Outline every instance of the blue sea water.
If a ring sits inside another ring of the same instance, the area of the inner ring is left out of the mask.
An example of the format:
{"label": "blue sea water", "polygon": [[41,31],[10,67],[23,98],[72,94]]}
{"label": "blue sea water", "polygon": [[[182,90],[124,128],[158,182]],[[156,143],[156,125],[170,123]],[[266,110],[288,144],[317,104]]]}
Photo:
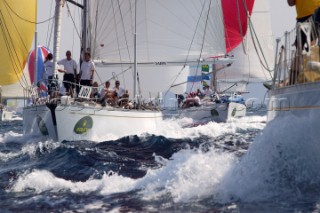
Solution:
{"label": "blue sea water", "polygon": [[114,135],[106,136],[110,139],[100,143],[88,141],[73,141],[55,142],[43,137],[35,137],[22,134],[22,120],[17,120],[0,122],[0,212],[233,212],[320,212],[320,149],[316,143],[319,137],[307,134],[313,128],[307,120],[298,120],[304,124],[303,128],[294,126],[294,119],[271,122],[266,127],[266,115],[252,115],[233,122],[219,124],[211,122],[190,128],[185,128],[190,121],[186,119],[168,121],[154,133],[130,136],[119,138]]}

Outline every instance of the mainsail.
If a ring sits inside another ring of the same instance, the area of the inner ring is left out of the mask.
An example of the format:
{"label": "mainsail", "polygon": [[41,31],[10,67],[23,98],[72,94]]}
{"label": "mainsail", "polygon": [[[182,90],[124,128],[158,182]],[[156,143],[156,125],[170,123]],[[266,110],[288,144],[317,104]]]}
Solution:
{"label": "mainsail", "polygon": [[[153,91],[166,90],[169,84],[178,84],[181,82],[185,82],[189,73],[189,67],[184,64],[196,64],[200,61],[210,60],[212,56],[224,55],[236,45],[240,43],[246,30],[241,22],[245,22],[246,27],[246,17],[253,5],[254,0],[196,0],[138,0],[135,8],[135,1],[122,0],[116,1],[91,0],[89,11],[89,38],[88,47],[90,47],[94,59],[108,65],[120,64],[123,71],[132,65],[134,58],[134,48],[135,18],[137,23],[136,29],[137,35],[137,61],[139,68],[140,79],[143,87]],[[232,23],[233,12],[241,11],[240,22],[237,15],[236,24]],[[186,84],[181,84],[181,87],[174,87],[176,93],[183,93],[186,89]],[[110,72],[116,72],[116,68],[112,68]],[[248,2],[246,6],[243,6],[243,2]],[[137,11],[137,16],[135,17],[135,11]]]}
{"label": "mainsail", "polygon": [[[181,1],[165,0],[141,0],[137,2],[137,59],[139,63],[170,62],[183,62],[193,60],[198,60],[200,56],[204,59],[213,55],[221,54],[225,54],[225,46],[223,26],[223,15],[220,1],[198,0],[200,1],[188,0]],[[134,33],[135,5],[135,1],[122,0],[118,1],[112,1],[95,0],[90,1],[91,39],[91,47],[95,59],[100,59],[106,62],[117,62],[122,63],[129,62],[133,62]]]}
{"label": "mainsail", "polygon": [[221,88],[218,90],[222,91],[236,83],[238,85],[250,82],[259,82],[271,80],[271,76],[269,72],[270,69],[273,65],[273,36],[271,26],[271,20],[268,0],[260,0],[255,2],[248,31],[242,43],[229,53],[234,55],[235,61],[231,66],[217,73],[217,78]]}
{"label": "mainsail", "polygon": [[21,1],[11,0],[3,0],[0,5],[0,47],[2,51],[0,51],[1,64],[0,75],[0,84],[2,87],[2,97],[12,97],[23,96],[23,87],[29,84],[29,77],[24,75],[24,70],[30,48],[34,37],[36,17],[36,0]]}

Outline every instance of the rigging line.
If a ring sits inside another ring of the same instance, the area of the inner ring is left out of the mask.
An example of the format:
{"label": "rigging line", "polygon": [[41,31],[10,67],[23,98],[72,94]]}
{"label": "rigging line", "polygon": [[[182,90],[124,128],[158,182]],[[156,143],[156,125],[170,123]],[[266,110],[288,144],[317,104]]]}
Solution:
{"label": "rigging line", "polygon": [[[125,32],[124,20],[123,17],[121,8],[119,2],[119,0],[116,2],[118,2],[118,6],[120,13],[121,19],[123,30]],[[131,56],[130,54],[129,47],[127,39],[126,33],[124,33],[124,36],[127,48],[128,56],[129,56],[129,60],[131,63]]]}
{"label": "rigging line", "polygon": [[[75,30],[73,27],[72,34],[72,39],[73,37],[72,42],[72,49],[71,47],[72,50],[72,54],[74,51],[74,47],[75,39],[74,38],[75,34]],[[73,15],[75,18],[76,8],[76,7],[74,7]]]}
{"label": "rigging line", "polygon": [[[109,47],[111,43],[112,44],[115,44],[117,38],[115,37],[117,36],[113,36],[112,39],[109,39],[110,35],[110,30],[113,30],[113,25],[111,24],[107,24],[103,23],[103,25],[106,25],[106,28],[99,32],[100,35],[107,35],[101,39],[108,43],[104,43],[105,46]],[[126,21],[125,17],[129,18],[127,23],[131,24],[129,25],[132,27],[127,29],[129,30],[123,32],[121,35],[120,33],[120,37],[123,38],[125,34],[124,33],[128,34],[130,34],[126,32],[131,32],[134,27],[132,26],[132,17],[133,17],[131,13],[132,13],[131,4],[129,4],[129,6],[130,8],[125,10],[123,9],[121,11],[125,21]],[[109,3],[108,6],[108,10],[103,13],[104,16],[102,20],[108,19],[108,17],[113,17],[111,4],[110,6]],[[120,4],[120,8],[124,8],[121,6],[124,4],[130,1],[122,1]],[[119,27],[119,29],[123,29],[120,26],[119,21],[120,23],[120,17],[118,22],[117,20],[117,24]],[[113,54],[112,50],[108,49],[108,53],[112,55]],[[126,47],[124,44],[123,47],[124,51],[121,51],[124,53]],[[117,47],[114,51],[118,51]],[[101,54],[104,54],[106,52],[101,52]],[[111,1],[104,1],[106,2],[110,2]],[[124,43],[124,42],[125,41],[121,42]],[[118,17],[120,16],[119,14]],[[128,38],[127,36],[126,39]]]}
{"label": "rigging line", "polygon": [[[19,58],[17,52],[16,52],[14,47],[14,43],[11,36],[6,24],[5,19],[3,15],[2,11],[0,11],[2,19],[2,29],[6,42],[5,42],[8,49],[8,53],[9,53],[11,57],[10,58],[12,62],[13,66],[14,64],[16,68],[14,69],[17,79],[20,79],[19,75],[16,69],[18,69],[20,69],[19,65],[17,63],[13,63],[13,56],[11,51],[14,51],[16,57],[19,61]],[[16,30],[17,31],[21,42],[24,46],[26,52],[28,52],[21,36],[12,18],[10,12],[10,17]],[[25,80],[25,85],[27,81],[23,74],[22,76],[23,76]],[[5,32],[7,32],[8,38],[5,33]],[[19,64],[23,64],[21,61]],[[9,47],[11,46],[12,48]],[[24,88],[22,85],[21,86]]]}
{"label": "rigging line", "polygon": [[[12,23],[14,26],[20,40],[24,47],[25,51],[28,51],[28,49],[23,41],[21,34],[20,33],[20,29],[19,31],[12,16],[11,17],[11,13],[8,11],[8,7],[7,10],[7,11],[10,17],[10,19],[12,22]],[[5,20],[4,16],[2,14],[3,20]],[[10,35],[10,33],[7,29],[8,35]],[[5,21],[4,23],[6,23]]]}
{"label": "rigging line", "polygon": [[[95,20],[94,33],[95,37],[94,35],[94,43],[93,47],[94,49],[93,53],[97,52],[96,51],[96,47],[97,43],[96,39],[97,41],[97,35],[96,37],[97,33],[98,20],[99,10],[98,11],[99,7],[100,6],[96,7],[95,16]],[[94,53],[93,58],[94,58],[96,57]],[[92,38],[93,37],[90,37],[90,41]]]}
{"label": "rigging line", "polygon": [[256,39],[259,47],[259,49],[262,55],[263,59],[266,64],[264,64],[262,60],[257,47],[256,42],[254,38],[252,39],[254,47],[260,62],[264,69],[267,70],[270,75],[270,76],[272,80],[272,77],[271,72],[272,72],[269,67],[265,56],[259,41],[257,36],[253,28],[253,26],[250,18],[249,20],[250,26],[249,28],[251,32],[252,36],[253,34]]}
{"label": "rigging line", "polygon": [[[181,24],[187,26],[185,27],[190,28],[190,23],[187,22],[183,19],[182,19],[177,15],[168,7],[162,3],[160,2],[162,1],[157,0],[156,2],[162,7],[177,20],[179,20]],[[160,23],[156,23],[155,21],[150,20],[148,21],[152,22],[162,28],[166,29],[171,32],[184,38],[188,39],[190,37],[188,37],[183,34],[179,32],[181,31],[174,31],[173,29],[167,28],[165,27],[167,26]],[[184,6],[186,5],[182,5],[183,8],[188,9]],[[192,19],[194,19],[193,17]],[[190,30],[192,30],[191,28]]]}
{"label": "rigging line", "polygon": [[70,9],[67,1],[66,0],[67,11],[69,16],[70,16],[74,26],[74,30],[75,29],[80,40],[81,40],[80,33],[79,33],[76,25],[72,15],[70,11]]}
{"label": "rigging line", "polygon": [[47,46],[49,47],[51,43],[53,34],[54,27],[55,21],[54,19],[51,24],[50,34],[48,35],[50,35]]}
{"label": "rigging line", "polygon": [[[257,53],[259,60],[262,66],[269,72],[271,78],[272,80],[272,77],[271,72],[272,72],[269,67],[267,61],[265,57],[262,49],[258,38],[256,34],[254,28],[253,30],[253,25],[251,19],[251,18],[247,12],[247,14],[247,15],[249,19],[249,28],[251,32],[252,36],[253,34],[257,40],[260,50],[264,60],[265,60],[266,66],[263,63],[259,54],[258,53],[258,48],[257,50],[256,45],[254,39],[252,39],[256,53]],[[248,11],[247,5],[246,5],[244,1],[246,0],[242,0],[243,4],[244,8],[245,6],[246,11]]]}
{"label": "rigging line", "polygon": [[175,83],[175,82],[181,73],[185,68],[188,61],[189,56],[193,43],[194,39],[195,39],[198,27],[204,10],[205,6],[205,2],[203,2],[202,8],[194,31],[193,37],[190,44],[186,58],[184,66],[183,66],[178,74],[174,80],[171,84],[167,91],[165,92],[165,96],[167,95],[170,90],[170,89]]}
{"label": "rigging line", "polygon": [[249,54],[245,55],[247,56],[248,64],[249,64],[248,69],[249,72],[248,73],[247,83],[249,83],[249,81],[251,74],[251,67],[250,63],[251,65],[250,61],[251,63],[250,59]]}
{"label": "rigging line", "polygon": [[[242,47],[245,54],[247,54],[245,46],[243,40],[244,40],[244,36],[245,36],[242,30],[242,25],[241,21],[240,12],[239,0],[237,0],[237,5],[238,17],[238,21],[240,34],[242,38]],[[250,16],[248,15],[248,11],[246,6],[244,6],[248,19]],[[246,4],[244,3],[246,2],[242,1],[244,5]]]}
{"label": "rigging line", "polygon": [[120,73],[116,75],[113,75],[113,77],[108,79],[108,81],[112,80],[113,79],[117,79],[119,75],[120,75],[133,68],[132,67],[131,65],[130,67],[129,67]]}
{"label": "rigging line", "polygon": [[[255,31],[255,30],[251,21],[251,19],[249,19],[250,21],[250,30],[252,35],[254,36],[253,41],[253,42],[256,47],[255,43],[257,42],[259,47],[259,49],[263,57],[264,63],[265,61],[265,65],[263,64],[262,64],[265,69],[270,72],[270,70],[266,59],[260,43]],[[257,53],[258,55],[258,52]],[[260,59],[260,56],[259,57]]]}
{"label": "rigging line", "polygon": [[13,10],[9,5],[6,0],[4,0],[5,3],[12,12],[14,14],[19,18],[24,21],[30,23],[36,24],[40,24],[50,21],[52,19],[54,19],[54,16],[50,18],[40,22],[36,22],[28,20],[22,17]]}
{"label": "rigging line", "polygon": [[[203,51],[205,41],[207,26],[209,18],[209,15],[210,13],[212,0],[210,0],[210,1],[209,5],[206,19],[205,24],[204,33],[202,43],[200,54],[200,55],[199,59],[202,59],[201,58]],[[200,60],[199,60],[198,61],[196,73],[197,76],[199,66],[200,64]],[[194,81],[191,87],[190,91],[192,91],[192,90],[194,86]],[[179,113],[179,117],[181,115],[182,111],[180,111]]]}
{"label": "rigging line", "polygon": [[101,85],[103,83],[101,78],[97,71],[95,69],[95,72],[100,82]]}
{"label": "rigging line", "polygon": [[[210,13],[212,0],[210,0],[210,1],[209,5],[206,19],[204,32],[203,37],[201,49],[200,54],[199,60],[202,56],[203,51],[205,40],[206,34],[208,21],[209,19],[209,15]],[[200,59],[199,61],[198,62],[197,66],[196,75],[198,74],[199,67],[200,63]],[[192,91],[192,90],[194,86],[194,82],[191,87],[190,91]]]}
{"label": "rigging line", "polygon": [[[0,9],[0,14],[2,18],[1,20],[0,18],[0,27],[2,32],[3,32],[5,43],[7,50],[7,51],[9,54],[11,63],[13,66],[13,70],[14,70],[18,80],[19,78],[17,72],[16,68],[17,69],[19,68],[19,64],[18,66],[17,62],[14,62],[13,59],[14,58],[12,53],[11,50],[11,49],[15,50],[13,49],[15,48],[10,48],[10,41],[7,37],[5,33],[5,29],[3,28],[8,28],[5,25],[4,21],[3,23],[3,14],[1,10]],[[24,87],[21,83],[19,80],[19,82],[23,89]],[[13,45],[12,41],[11,44],[12,45]],[[7,32],[9,31],[7,30],[6,30]]]}
{"label": "rigging line", "polygon": [[[117,40],[118,52],[120,58],[120,62],[122,62],[122,59],[120,47],[119,37],[117,25],[115,11],[113,0],[111,0],[111,3],[112,7],[114,24],[116,35]],[[123,70],[123,67],[121,63],[120,67],[121,65],[121,70]],[[124,81],[124,77],[123,75],[123,79]]]}
{"label": "rigging line", "polygon": [[[49,40],[48,42],[49,32],[50,20],[47,26],[47,30],[46,43],[47,47],[49,42]],[[50,9],[50,13],[49,16],[51,16],[52,11],[53,1],[51,1]]]}
{"label": "rigging line", "polygon": [[[171,14],[174,18],[175,16],[176,20],[180,21],[182,24],[183,25],[184,25],[189,28],[190,27],[190,23],[189,23],[180,17],[175,13],[171,10],[170,11],[170,7],[167,7],[164,3],[160,3],[162,2],[158,0],[159,1],[156,1],[159,5],[168,11],[170,15]],[[171,30],[171,31],[175,33],[175,32]],[[179,35],[178,33],[175,34]],[[161,26],[160,23],[159,26]],[[181,35],[183,35],[182,33]]]}
{"label": "rigging line", "polygon": [[[272,78],[270,71],[271,72],[272,72],[269,67],[263,51],[258,38],[254,29],[249,13],[247,13],[247,14],[249,21],[249,28],[251,32],[251,33],[256,39],[258,43],[260,51],[266,64],[266,65],[262,63],[262,61],[260,55],[258,53],[258,49],[256,47],[255,41],[253,38],[252,40],[257,54],[259,58],[260,62],[265,69],[270,73],[270,77]],[[243,5],[245,8],[247,12],[248,10],[247,6],[244,1],[246,0],[242,0],[243,4]]]}
{"label": "rigging line", "polygon": [[[147,60],[150,61],[150,46],[149,31],[149,26],[148,21],[145,21],[146,33],[146,46],[147,52],[146,50],[147,54],[146,52],[147,58]],[[146,1],[144,9],[144,15],[145,15],[144,19],[147,20],[148,20],[147,17],[147,11],[148,13],[147,6],[148,8],[147,3]]]}
{"label": "rigging line", "polygon": [[[122,12],[121,7],[119,1],[119,0],[116,2],[118,3],[118,7],[120,14],[122,26],[124,34],[125,41],[127,49],[129,60],[131,63],[131,57],[129,49],[128,40],[127,42],[127,37],[125,29],[124,21]],[[125,87],[126,85],[125,78],[123,74],[122,76],[123,80]],[[121,64],[121,69],[123,72],[123,67]],[[120,59],[121,61],[123,60],[121,59]]]}

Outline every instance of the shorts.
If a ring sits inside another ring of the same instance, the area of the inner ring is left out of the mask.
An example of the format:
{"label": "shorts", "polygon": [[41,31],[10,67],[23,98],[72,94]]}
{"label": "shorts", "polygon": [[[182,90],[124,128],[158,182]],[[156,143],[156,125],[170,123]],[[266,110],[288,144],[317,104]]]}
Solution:
{"label": "shorts", "polygon": [[64,86],[66,89],[66,91],[69,91],[70,88],[74,88],[75,87],[75,83],[74,85],[75,81],[74,74],[66,73],[63,78],[63,82]]}

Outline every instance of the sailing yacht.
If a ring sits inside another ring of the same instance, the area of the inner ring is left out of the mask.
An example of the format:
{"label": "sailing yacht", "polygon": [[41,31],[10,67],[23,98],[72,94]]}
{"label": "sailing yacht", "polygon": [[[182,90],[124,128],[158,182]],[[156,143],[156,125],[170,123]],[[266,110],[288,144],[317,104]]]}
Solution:
{"label": "sailing yacht", "polygon": [[[320,77],[319,70],[320,70],[319,53],[319,43],[314,41],[319,40],[319,30],[312,19],[310,19],[303,23],[298,23],[295,29],[289,32],[286,32],[283,37],[277,39],[275,72],[271,84],[269,82],[265,84],[269,91],[268,116],[268,122],[275,120],[293,118],[306,118],[311,120],[318,119],[318,113],[320,104],[318,97],[320,85],[319,81]],[[303,33],[306,38],[306,42],[304,44],[302,37]],[[308,134],[312,135],[313,130],[317,131],[315,127]],[[292,44],[296,38],[296,45],[292,46]],[[294,124],[299,126],[299,122]],[[311,124],[315,126],[316,122]]]}
{"label": "sailing yacht", "polygon": [[34,35],[36,16],[36,0],[32,0],[30,1],[25,1],[21,2],[13,1],[3,1],[0,5],[1,14],[0,19],[1,26],[0,31],[0,47],[2,51],[0,53],[1,62],[0,77],[0,85],[1,89],[0,96],[0,105],[2,106],[0,110],[0,120],[10,120],[14,112],[11,110],[16,110],[17,104],[20,100],[24,100],[25,96],[25,92],[30,84],[29,75],[26,63],[29,51],[31,47]]}
{"label": "sailing yacht", "polygon": [[[190,67],[211,64],[220,64],[218,57],[224,54],[242,42],[234,34],[233,28],[236,24],[234,11],[238,8],[238,1],[230,0],[213,1],[209,0],[201,0],[197,1],[189,0],[179,1],[167,0],[117,1],[92,0],[83,2],[83,19],[82,48],[83,52],[89,51],[97,68],[96,77],[103,79],[101,83],[107,80],[114,81],[119,79],[129,92],[131,101],[134,107],[130,109],[108,105],[101,105],[90,98],[91,87],[82,86],[77,98],[66,96],[43,103],[35,100],[30,106],[24,108],[24,133],[30,133],[47,135],[55,140],[92,140],[96,141],[105,140],[102,136],[109,133],[121,136],[127,135],[138,134],[156,129],[162,120],[163,114],[159,109],[162,99],[161,92],[173,85],[177,85],[171,89],[176,95],[186,90],[186,84],[182,84],[189,73]],[[54,65],[59,57],[59,43],[60,35],[62,0],[56,1],[54,47]],[[254,0],[246,0],[248,8],[243,8],[244,12],[251,11]],[[236,39],[225,40],[226,33]],[[241,15],[241,20],[247,21],[246,13]],[[230,63],[226,58],[222,63]],[[246,30],[241,28],[242,33]]]}
{"label": "sailing yacht", "polygon": [[[192,118],[195,122],[209,120],[220,122],[230,121],[236,118],[242,117],[246,115],[247,107],[243,98],[243,94],[247,94],[247,84],[255,84],[271,80],[270,69],[270,65],[273,64],[273,49],[272,38],[271,21],[268,0],[262,0],[260,1],[255,1],[252,8],[249,1],[244,6],[242,1],[239,8],[243,8],[243,10],[236,9],[233,14],[237,23],[242,23],[242,28],[239,29],[239,24],[235,25],[232,32],[238,32],[238,43],[228,48],[228,54],[233,56],[234,62],[231,64],[210,64],[200,67],[195,66],[190,69],[190,73],[187,91],[196,92],[199,88],[201,92],[204,86],[203,82],[209,85],[216,94],[211,97],[206,97],[201,100],[201,106],[197,106],[186,108],[171,108],[171,111],[177,111],[176,116],[181,117],[187,117]],[[253,97],[249,100],[249,108],[254,100],[257,105],[263,101]],[[239,16],[244,18],[239,20]],[[234,38],[229,38],[229,40],[234,40]],[[262,20],[264,24],[261,25]]]}

